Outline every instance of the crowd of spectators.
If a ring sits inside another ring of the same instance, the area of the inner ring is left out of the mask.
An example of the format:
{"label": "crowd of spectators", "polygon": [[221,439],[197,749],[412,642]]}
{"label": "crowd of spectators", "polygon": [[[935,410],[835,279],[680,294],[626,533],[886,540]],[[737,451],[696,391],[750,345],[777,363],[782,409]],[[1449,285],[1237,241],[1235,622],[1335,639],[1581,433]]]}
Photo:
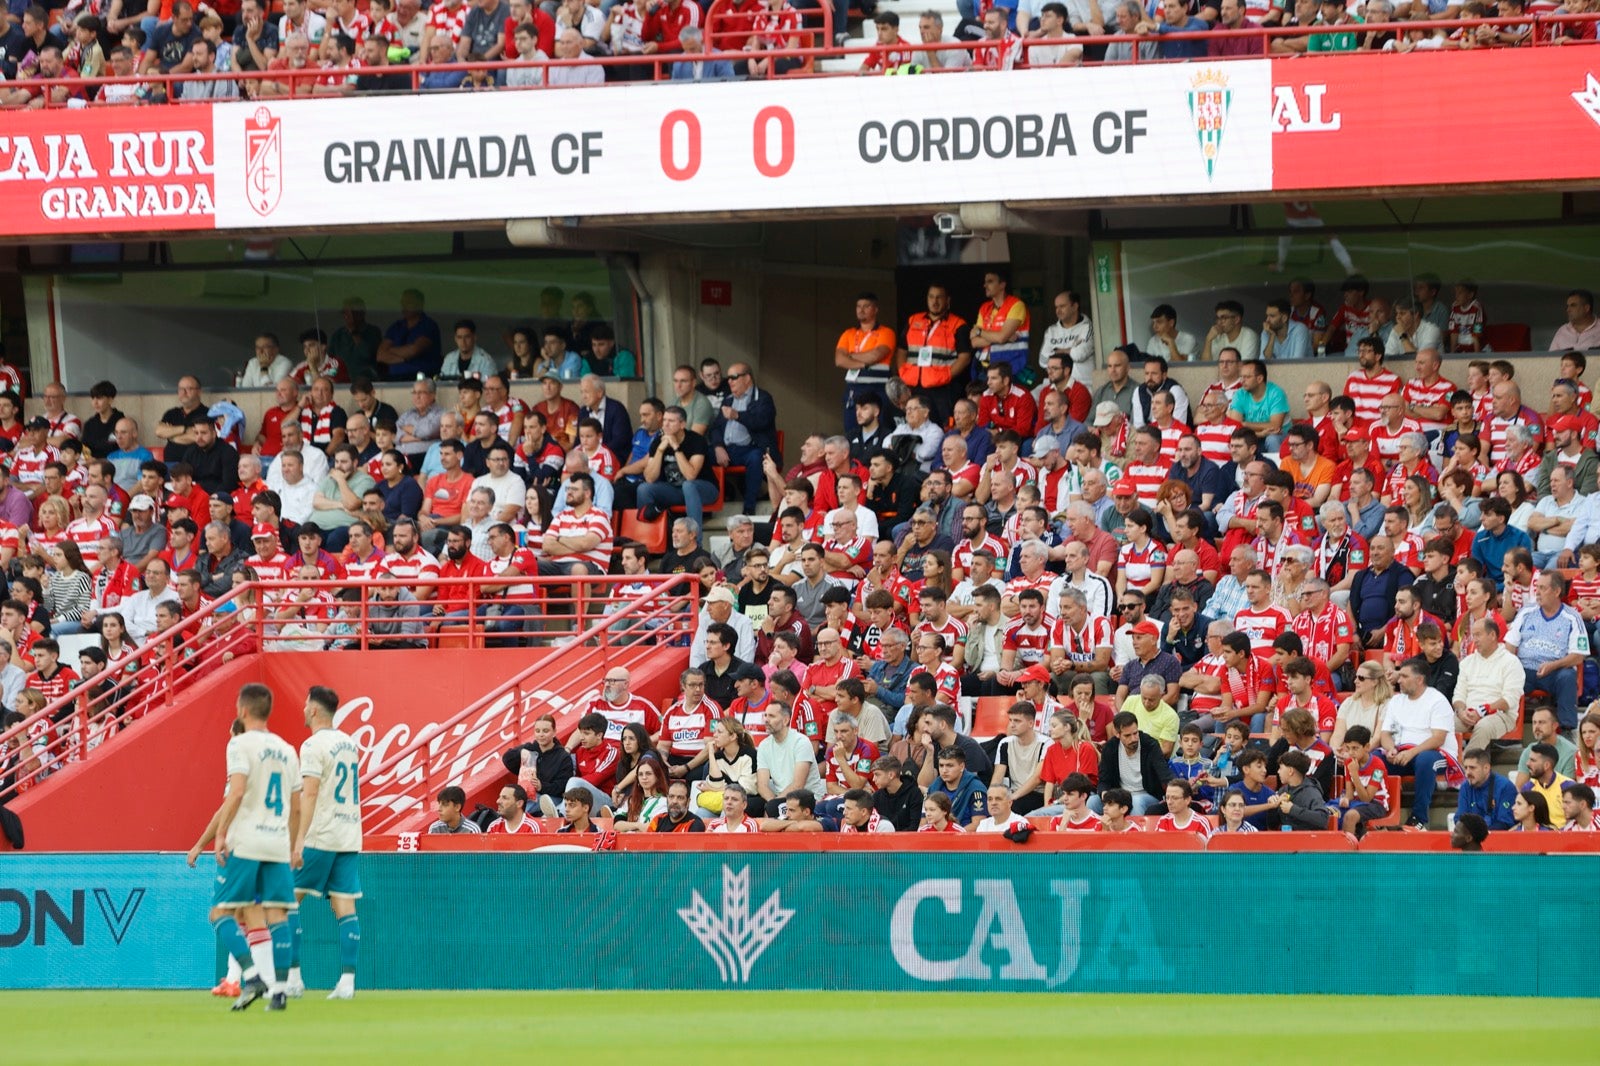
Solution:
{"label": "crowd of spectators", "polygon": [[[1242,325],[1243,307],[1224,299],[1203,343],[1158,306],[1148,341],[1100,354],[1078,293],[1060,292],[1036,342],[1029,309],[996,268],[969,297],[935,284],[900,332],[880,322],[877,297],[863,292],[834,352],[844,391],[843,432],[809,434],[784,470],[776,432],[778,405],[746,362],[676,367],[669,398],[647,397],[630,413],[570,347],[586,322],[594,361],[621,364],[601,324],[567,318],[547,291],[545,329],[516,329],[510,369],[483,351],[471,321],[456,322],[451,353],[414,291],[386,332],[352,299],[335,337],[308,330],[296,365],[263,333],[239,379],[273,383],[276,403],[254,427],[228,402],[208,404],[193,376],[148,432],[118,410],[114,384],[96,384],[81,416],[53,382],[28,420],[15,390],[0,394],[0,558],[10,585],[0,600],[0,683],[11,711],[46,705],[81,678],[59,655],[58,637],[97,633],[78,666],[117,678],[135,649],[250,579],[440,578],[444,583],[367,590],[367,646],[416,649],[468,610],[479,610],[497,644],[531,641],[540,599],[519,578],[693,574],[703,602],[677,701],[661,709],[630,692],[627,670],[614,669],[561,754],[552,734],[507,756],[524,810],[614,814],[624,829],[725,820],[761,831],[1019,829],[1022,816],[1054,817],[1058,828],[1140,829],[1147,814],[1180,831],[1322,828],[1333,822],[1358,835],[1398,807],[1400,778],[1415,779],[1407,824],[1427,827],[1436,791],[1459,788],[1459,811],[1495,828],[1560,826],[1600,778],[1600,715],[1583,708],[1600,690],[1592,644],[1600,611],[1600,466],[1584,348],[1600,334],[1591,293],[1571,292],[1547,411],[1527,404],[1510,360],[1465,359],[1460,383],[1441,377],[1441,348],[1474,352],[1483,311],[1465,284],[1448,307],[1430,276],[1384,306],[1355,278],[1331,317],[1304,278],[1267,304],[1260,333]],[[308,588],[236,610],[259,613],[297,647],[353,647],[355,587],[333,596]],[[1310,382],[1293,406],[1269,370],[1292,354],[1345,353],[1349,376]],[[625,519],[656,523],[671,509],[670,546],[660,555],[617,535]],[[1529,734],[1515,782],[1493,772],[1494,758],[1524,720]],[[1213,356],[1215,376],[1187,390],[1170,376],[1170,359]],[[412,382],[404,414],[378,400],[366,370]],[[538,404],[509,395],[515,366],[541,383]],[[716,544],[702,521],[719,504],[731,514]],[[455,378],[455,405],[440,405],[434,374]],[[450,580],[504,578],[471,597]],[[1004,725],[978,721],[981,706],[1004,707]]]}
{"label": "crowd of spectators", "polygon": [[[75,102],[132,103],[411,91],[469,91],[645,80],[717,81],[809,70],[809,60],[762,54],[827,44],[817,36],[824,3],[832,10],[836,44],[846,44],[847,0],[738,0],[708,22],[711,5],[689,0],[405,0],[282,0],[281,12],[259,0],[209,6],[182,0],[143,9],[133,0],[75,0],[63,7],[11,2],[0,11],[0,106],[39,107]],[[960,69],[992,70],[1148,59],[1181,60],[1274,54],[1490,48],[1594,41],[1596,23],[1487,22],[1479,26],[1440,28],[1439,22],[1592,14],[1594,0],[1396,3],[1392,0],[1278,0],[1261,7],[1234,0],[1027,0],[960,0],[961,19],[950,34],[936,9],[919,15],[915,41],[901,35],[899,15],[868,2],[857,6],[873,21],[868,40],[878,48],[858,68],[864,74]],[[172,90],[139,74],[277,74],[189,81]],[[1241,32],[1265,27],[1326,27],[1320,32],[1271,38]],[[43,87],[42,79],[117,78],[103,87]],[[474,70],[472,64],[516,60],[537,65],[555,58],[573,65]],[[674,57],[670,64],[602,64],[586,61],[607,57]],[[407,68],[424,64],[448,68],[414,76]],[[1400,32],[1364,29],[1369,24],[1408,25]],[[736,60],[692,58],[707,53],[745,56]],[[1099,43],[1106,34],[1134,39]]]}
{"label": "crowd of spectators", "polygon": [[[735,795],[738,831],[1017,830],[1018,816],[1050,817],[1056,829],[1140,830],[1217,831],[1338,828],[1359,836],[1375,821],[1427,828],[1437,791],[1457,788],[1463,838],[1476,829],[1593,828],[1592,789],[1600,784],[1600,714],[1582,707],[1600,691],[1592,644],[1600,611],[1600,491],[1584,351],[1563,349],[1545,413],[1526,405],[1511,361],[1466,359],[1460,384],[1441,377],[1442,351],[1481,352],[1482,309],[1469,282],[1446,305],[1429,275],[1391,303],[1354,278],[1332,317],[1303,278],[1268,304],[1261,333],[1242,325],[1243,307],[1224,299],[1203,346],[1158,307],[1146,345],[1124,344],[1100,359],[1079,294],[1063,291],[1036,347],[1029,310],[993,270],[970,325],[937,284],[900,334],[879,322],[877,298],[864,292],[834,354],[844,379],[846,433],[806,437],[790,470],[764,457],[772,515],[734,515],[725,547],[708,553],[694,524],[678,522],[662,570],[695,572],[707,591],[679,700],[660,710],[629,692],[621,670],[590,706],[572,750],[604,752],[552,779],[543,760],[562,759],[552,733],[537,754],[507,753],[531,806],[553,816],[578,792],[586,814],[636,804],[641,765],[667,804],[667,785],[685,782],[669,831],[723,830],[719,804]],[[1313,381],[1293,408],[1258,352],[1277,360],[1343,352],[1353,371],[1331,382]],[[690,413],[726,380],[712,362],[674,374],[675,399]],[[1573,291],[1556,341],[1588,346],[1598,326],[1590,293]],[[1215,378],[1188,392],[1171,377],[1169,359],[1215,358]],[[1528,732],[1514,781],[1492,768],[1522,722]],[[974,739],[975,708],[998,699],[1006,714]],[[625,573],[649,564],[642,548],[623,546]],[[1401,811],[1401,779],[1413,778],[1410,811]]]}

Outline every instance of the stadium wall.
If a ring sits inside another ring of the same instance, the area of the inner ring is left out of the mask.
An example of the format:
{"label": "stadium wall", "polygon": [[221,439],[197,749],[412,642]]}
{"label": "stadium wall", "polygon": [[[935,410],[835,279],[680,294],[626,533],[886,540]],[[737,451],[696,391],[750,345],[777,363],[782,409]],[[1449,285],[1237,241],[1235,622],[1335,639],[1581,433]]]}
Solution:
{"label": "stadium wall", "polygon": [[[1600,877],[1600,855],[1410,855],[1043,853],[845,853],[373,854],[363,857],[363,988],[803,989],[1132,992],[1596,995],[1596,986],[1572,946],[1600,935],[1600,909],[1506,911],[1499,901],[1578,898]],[[177,854],[12,856],[0,868],[0,987],[202,988],[215,980],[217,958],[206,916],[213,872],[208,859],[191,871]],[[304,914],[306,983],[327,988],[337,974],[333,927],[327,908],[313,903]],[[1513,984],[1482,940],[1483,919],[1516,923],[1520,966]],[[1381,944],[1372,938],[1379,921],[1401,934]]]}

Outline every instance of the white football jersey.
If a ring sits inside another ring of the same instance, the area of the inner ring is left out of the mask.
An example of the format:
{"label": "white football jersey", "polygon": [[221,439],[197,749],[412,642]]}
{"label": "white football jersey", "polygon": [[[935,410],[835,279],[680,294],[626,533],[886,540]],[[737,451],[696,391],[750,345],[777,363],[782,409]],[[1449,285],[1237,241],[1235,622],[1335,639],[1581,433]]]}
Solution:
{"label": "white football jersey", "polygon": [[301,747],[301,777],[319,780],[315,811],[304,843],[306,847],[335,852],[357,852],[361,850],[362,830],[358,784],[359,749],[350,737],[333,727],[316,731]]}
{"label": "white football jersey", "polygon": [[251,730],[230,739],[227,749],[227,767],[230,777],[241,773],[247,776],[246,793],[227,833],[227,847],[236,856],[257,861],[286,863],[290,861],[290,807],[293,794],[301,789],[301,778],[297,756],[292,747],[276,734],[261,730]]}

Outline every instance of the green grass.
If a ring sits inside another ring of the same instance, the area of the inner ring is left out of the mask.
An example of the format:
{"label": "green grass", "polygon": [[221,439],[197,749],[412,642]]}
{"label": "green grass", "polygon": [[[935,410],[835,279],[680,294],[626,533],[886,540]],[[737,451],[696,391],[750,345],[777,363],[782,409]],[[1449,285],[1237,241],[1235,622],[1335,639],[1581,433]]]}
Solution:
{"label": "green grass", "polygon": [[260,1004],[235,1017],[225,1001],[199,993],[117,992],[0,992],[0,1017],[6,1018],[0,1057],[9,1066],[67,1063],[370,1063],[474,1066],[499,1053],[503,1061],[550,1063],[772,1063],[864,1060],[863,1052],[884,1062],[1046,1061],[1108,1053],[1127,1063],[1230,1063],[1281,1059],[1298,1063],[1550,1062],[1553,1031],[1566,1049],[1593,1047],[1600,1036],[1600,1007],[1595,1000],[1387,997],[1118,996],[1054,994],[639,992],[368,992],[351,1002],[327,1002],[311,991],[282,1015],[267,1014]]}

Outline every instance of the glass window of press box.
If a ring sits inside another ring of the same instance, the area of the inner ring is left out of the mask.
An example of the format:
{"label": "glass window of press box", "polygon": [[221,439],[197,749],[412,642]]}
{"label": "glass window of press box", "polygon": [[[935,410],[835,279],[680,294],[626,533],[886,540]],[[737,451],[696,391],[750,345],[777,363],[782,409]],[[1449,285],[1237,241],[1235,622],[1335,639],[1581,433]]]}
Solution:
{"label": "glass window of press box", "polygon": [[570,351],[590,357],[589,333],[598,322],[612,327],[618,349],[635,354],[633,378],[640,372],[640,310],[621,257],[513,249],[500,233],[420,233],[68,245],[29,249],[24,271],[29,347],[54,352],[62,380],[70,392],[84,392],[97,380],[112,379],[123,392],[167,391],[182,373],[195,373],[208,388],[231,387],[253,353],[254,339],[263,332],[275,334],[286,358],[301,361],[301,334],[316,327],[331,335],[344,324],[342,309],[350,299],[364,302],[366,320],[382,331],[400,317],[403,292],[420,291],[425,313],[439,325],[445,355],[452,350],[455,324],[468,319],[476,325],[477,343],[501,369],[511,362],[513,329],[532,326],[536,337],[549,326],[563,329]]}
{"label": "glass window of press box", "polygon": [[1331,316],[1340,303],[1342,282],[1354,272],[1368,281],[1371,296],[1394,300],[1411,294],[1413,279],[1432,275],[1440,281],[1438,300],[1450,308],[1455,282],[1469,279],[1477,285],[1490,349],[1499,353],[1547,351],[1555,330],[1565,322],[1564,299],[1571,289],[1600,289],[1600,197],[1551,193],[1498,197],[1452,197],[1424,200],[1383,199],[1154,210],[1112,209],[1102,212],[1091,249],[1089,285],[1102,354],[1127,340],[1146,346],[1152,310],[1164,303],[1176,309],[1179,329],[1203,344],[1219,300],[1236,300],[1245,307],[1244,325],[1260,331],[1268,299],[1287,296],[1291,281],[1307,278],[1315,284],[1315,299]]}

